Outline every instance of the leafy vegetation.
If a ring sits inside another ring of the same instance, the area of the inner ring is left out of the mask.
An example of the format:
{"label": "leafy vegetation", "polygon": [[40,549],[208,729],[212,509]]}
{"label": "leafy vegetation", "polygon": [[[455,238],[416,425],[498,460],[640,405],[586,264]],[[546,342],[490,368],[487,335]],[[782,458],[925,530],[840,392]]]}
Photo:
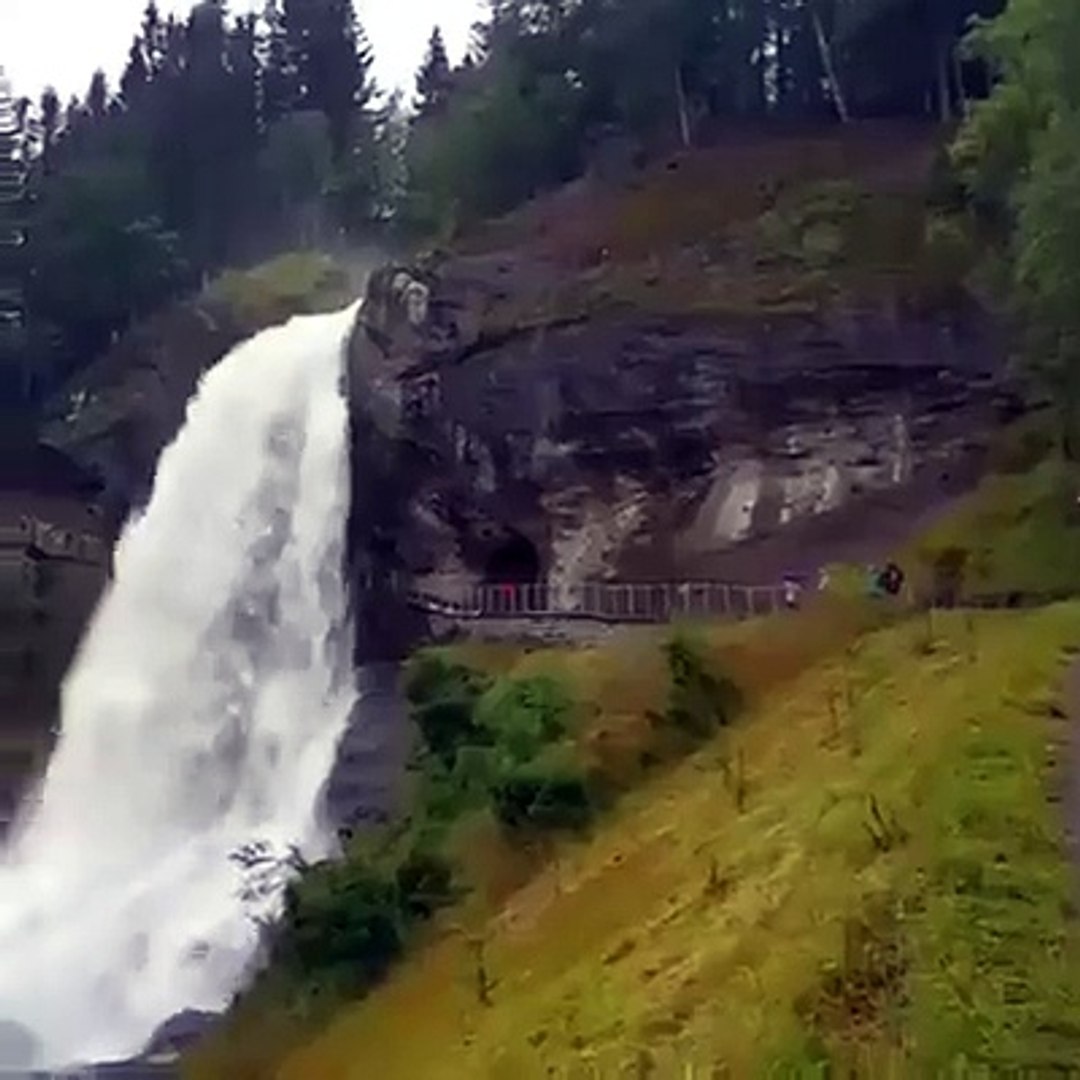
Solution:
{"label": "leafy vegetation", "polygon": [[918,575],[917,587],[925,591],[949,592],[954,599],[1007,594],[1020,596],[1073,595],[1080,591],[1080,508],[1075,470],[1052,457],[1033,470],[1019,473],[987,475],[977,490],[917,542],[911,562]]}
{"label": "leafy vegetation", "polygon": [[[209,274],[296,248],[329,246],[340,234],[377,231],[393,181],[387,148],[395,130],[393,116],[373,106],[372,55],[349,0],[329,4],[311,0],[271,0],[259,16],[244,13],[231,20],[219,0],[194,3],[187,15],[165,14],[150,0],[132,41],[128,63],[117,88],[98,72],[84,98],[62,103],[49,88],[38,102],[16,98],[1,150],[6,185],[15,169],[19,190],[4,192],[3,213],[29,242],[12,244],[5,239],[1,294],[23,332],[5,337],[3,403],[34,407],[132,323],[199,286]],[[12,101],[4,87],[0,111],[7,113]]]}
{"label": "leafy vegetation", "polygon": [[[352,839],[343,860],[308,869],[289,889],[284,920],[269,936],[268,964],[254,989],[237,1004],[234,1022],[242,1030],[250,1014],[282,1016],[282,1031],[296,1033],[339,1004],[366,993],[382,981],[422,938],[420,928],[444,907],[457,904],[459,917],[468,918],[469,906],[491,895],[491,871],[477,864],[478,851],[491,850],[496,866],[524,853],[523,881],[555,857],[561,838],[585,836],[624,786],[594,740],[604,737],[592,694],[561,666],[507,670],[493,657],[466,650],[424,649],[407,666],[405,685],[422,743],[415,766],[417,779],[413,811],[392,829]],[[659,641],[647,645],[648,676],[670,700],[701,709],[711,724],[738,696],[732,681],[714,674],[718,663],[709,644],[687,640],[682,644],[666,643],[679,659],[670,664]],[[701,742],[705,732],[696,730],[676,746],[668,747],[642,716],[639,749],[657,752],[656,761],[677,759]],[[230,1051],[230,1070],[244,1071]]]}
{"label": "leafy vegetation", "polygon": [[1010,304],[1019,317],[1026,337],[1028,368],[1054,400],[1060,442],[1068,459],[1077,459],[1080,406],[1080,264],[1080,108],[1075,91],[1074,60],[1080,39],[1080,8],[1066,0],[1011,0],[1002,16],[980,28],[973,38],[974,50],[992,64],[998,77],[991,97],[978,105],[956,144],[955,155],[980,214],[997,228],[1007,250],[1005,279]]}
{"label": "leafy vegetation", "polygon": [[282,321],[292,315],[320,309],[337,301],[344,302],[349,296],[351,284],[345,270],[329,257],[312,253],[289,253],[247,271],[228,271],[212,281],[200,299],[212,308],[221,307],[230,313],[230,317],[240,325],[262,327]]}
{"label": "leafy vegetation", "polygon": [[671,687],[664,717],[668,723],[696,738],[707,738],[731,722],[742,705],[742,694],[736,684],[725,675],[718,675],[710,671],[703,646],[684,631],[675,634],[663,647],[670,674]]}
{"label": "leafy vegetation", "polygon": [[[609,156],[625,163],[644,147],[691,146],[722,121],[796,118],[815,121],[889,115],[954,117],[980,82],[976,65],[962,63],[956,50],[969,16],[996,14],[1000,1],[951,0],[928,7],[908,0],[797,0],[783,3],[765,0],[734,6],[721,0],[659,0],[565,4],[543,0],[497,0],[474,56],[457,70],[449,67],[441,37],[434,36],[420,77],[420,114],[409,150],[414,212],[427,224],[448,233],[509,208],[580,173],[589,163],[605,170]],[[609,154],[604,147],[620,140],[623,147]]]}
{"label": "leafy vegetation", "polygon": [[406,694],[413,708],[413,716],[422,736],[426,750],[447,767],[452,767],[460,748],[485,741],[485,734],[475,720],[477,704],[486,688],[486,682],[480,674],[461,664],[448,659],[442,652],[431,650],[422,652],[413,658],[406,673]]}
{"label": "leafy vegetation", "polygon": [[594,812],[594,800],[582,767],[571,760],[559,761],[548,759],[532,759],[502,770],[491,786],[492,809],[498,821],[511,830],[531,829],[566,830],[581,830],[591,822]]}

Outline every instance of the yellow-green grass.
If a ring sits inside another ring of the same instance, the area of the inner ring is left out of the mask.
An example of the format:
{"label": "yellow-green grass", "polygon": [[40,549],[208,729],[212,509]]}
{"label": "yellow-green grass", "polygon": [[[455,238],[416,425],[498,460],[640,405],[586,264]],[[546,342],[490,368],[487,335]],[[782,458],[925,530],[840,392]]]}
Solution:
{"label": "yellow-green grass", "polygon": [[967,595],[1010,592],[1033,593],[1068,593],[1080,591],[1080,475],[1057,460],[1048,459],[1030,472],[988,475],[973,494],[962,500],[958,507],[920,538],[909,555],[910,563],[924,579],[929,579],[934,562],[951,549],[967,553],[961,592]]}
{"label": "yellow-green grass", "polygon": [[[491,909],[452,914],[368,999],[344,1010],[325,1031],[289,1058],[276,1074],[286,1078],[540,1077],[812,1075],[825,1060],[864,1076],[1001,1075],[1004,1070],[1080,1069],[1080,967],[1067,914],[1070,886],[1047,755],[1065,732],[1048,707],[1066,648],[1080,639],[1080,606],[1063,605],[1033,613],[938,616],[931,631],[923,617],[871,633],[776,686],[734,730],[627,796],[588,841],[565,845],[551,864]],[[490,1005],[478,1001],[477,941],[492,985]],[[725,774],[744,774],[746,805],[740,814]],[[226,1075],[226,1065],[206,1054],[193,1075]],[[556,663],[540,652],[527,663]]]}
{"label": "yellow-green grass", "polygon": [[332,258],[318,253],[297,252],[284,255],[245,271],[227,271],[208,286],[204,299],[213,305],[223,306],[237,322],[243,325],[265,326],[297,314],[331,310],[346,303],[350,298],[349,276]]}

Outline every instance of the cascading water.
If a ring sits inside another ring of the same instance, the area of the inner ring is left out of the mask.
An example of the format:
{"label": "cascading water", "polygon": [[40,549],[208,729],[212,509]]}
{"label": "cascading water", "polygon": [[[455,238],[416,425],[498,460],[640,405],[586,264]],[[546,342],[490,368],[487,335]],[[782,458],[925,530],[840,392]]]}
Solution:
{"label": "cascading water", "polygon": [[344,354],[356,307],[336,315],[298,318],[240,346],[204,377],[178,439],[162,454],[149,507],[127,529],[116,552],[115,576],[64,687],[62,732],[35,808],[0,858],[0,1022],[32,1031],[39,1044],[39,1068],[135,1055],[164,1020],[185,1009],[220,1010],[243,981],[258,943],[257,930],[242,901],[234,852],[253,841],[318,857],[329,848],[318,801],[355,699],[343,572],[344,528],[348,507],[347,408],[341,389]]}

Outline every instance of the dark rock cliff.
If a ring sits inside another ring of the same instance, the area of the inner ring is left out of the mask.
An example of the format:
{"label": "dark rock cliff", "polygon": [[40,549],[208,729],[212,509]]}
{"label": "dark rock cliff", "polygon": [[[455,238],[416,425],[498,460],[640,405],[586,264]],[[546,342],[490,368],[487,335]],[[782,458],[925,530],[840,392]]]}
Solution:
{"label": "dark rock cliff", "polygon": [[769,579],[800,553],[789,549],[748,561],[740,554],[782,534],[820,537],[801,561],[816,562],[841,541],[820,523],[850,532],[852,513],[888,493],[905,495],[924,509],[964,485],[976,465],[987,434],[1004,403],[997,381],[1002,351],[990,321],[975,308],[930,314],[867,307],[761,317],[644,314],[630,310],[500,329],[491,323],[506,294],[505,266],[487,256],[448,259],[418,267],[389,267],[373,276],[352,348],[353,413],[362,413],[365,387],[378,380],[397,409],[396,440],[411,451],[413,466],[397,493],[399,566],[436,589],[481,579],[510,544],[524,540],[536,550],[539,573],[556,585],[619,572],[645,578],[709,573]]}

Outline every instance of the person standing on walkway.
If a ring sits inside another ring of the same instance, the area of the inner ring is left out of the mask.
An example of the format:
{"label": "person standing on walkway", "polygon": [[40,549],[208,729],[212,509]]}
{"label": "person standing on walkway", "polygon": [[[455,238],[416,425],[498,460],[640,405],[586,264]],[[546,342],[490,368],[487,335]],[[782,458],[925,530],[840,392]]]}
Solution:
{"label": "person standing on walkway", "polygon": [[789,610],[797,610],[799,606],[799,602],[801,591],[801,584],[794,575],[788,574],[783,578],[783,600],[785,608]]}

